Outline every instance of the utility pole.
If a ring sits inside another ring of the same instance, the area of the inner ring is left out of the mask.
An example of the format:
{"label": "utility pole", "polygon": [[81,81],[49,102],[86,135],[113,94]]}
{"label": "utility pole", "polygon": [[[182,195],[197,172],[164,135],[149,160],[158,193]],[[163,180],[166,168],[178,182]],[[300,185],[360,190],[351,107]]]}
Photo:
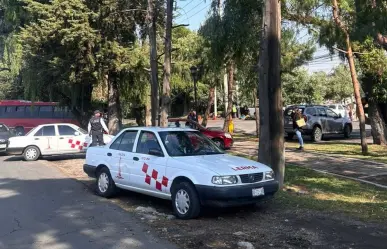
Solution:
{"label": "utility pole", "polygon": [[215,85],[214,92],[214,119],[218,118],[217,117],[217,88]]}
{"label": "utility pole", "polygon": [[150,49],[150,53],[151,75],[151,120],[152,126],[156,126],[156,124],[158,117],[159,107],[158,72],[157,52],[156,33],[156,16],[157,18],[156,11],[155,0],[148,0],[148,5],[146,21],[147,21],[149,37]]}
{"label": "utility pole", "polygon": [[166,10],[167,14],[166,17],[165,38],[164,61],[164,68],[163,85],[163,89],[161,103],[161,127],[168,127],[168,113],[170,102],[170,86],[171,66],[171,62],[172,40],[172,26],[173,10],[173,6],[174,0],[167,0],[167,6]]}
{"label": "utility pole", "polygon": [[281,57],[280,50],[281,28],[281,5],[280,0],[265,0],[263,15],[263,21],[262,38],[259,59],[259,91],[260,123],[259,161],[273,168],[277,179],[282,187],[283,186],[285,165],[284,150],[284,129],[282,107],[282,97],[280,73],[280,65]]}

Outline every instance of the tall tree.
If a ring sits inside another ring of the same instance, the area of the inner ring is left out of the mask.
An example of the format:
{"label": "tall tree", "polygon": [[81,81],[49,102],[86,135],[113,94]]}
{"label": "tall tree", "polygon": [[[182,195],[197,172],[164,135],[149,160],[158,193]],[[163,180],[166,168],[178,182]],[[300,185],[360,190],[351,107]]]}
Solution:
{"label": "tall tree", "polygon": [[259,58],[259,95],[260,117],[260,136],[258,160],[263,163],[272,167],[281,186],[284,180],[285,160],[284,155],[284,128],[282,110],[282,88],[280,75],[281,69],[281,48],[280,44],[281,38],[281,6],[279,0],[266,0],[263,10],[263,22],[261,48]]}
{"label": "tall tree", "polygon": [[165,38],[164,61],[164,67],[163,84],[161,104],[161,127],[168,127],[168,117],[170,102],[170,92],[171,64],[172,40],[172,32],[173,6],[174,0],[167,0],[166,16],[165,31]]}

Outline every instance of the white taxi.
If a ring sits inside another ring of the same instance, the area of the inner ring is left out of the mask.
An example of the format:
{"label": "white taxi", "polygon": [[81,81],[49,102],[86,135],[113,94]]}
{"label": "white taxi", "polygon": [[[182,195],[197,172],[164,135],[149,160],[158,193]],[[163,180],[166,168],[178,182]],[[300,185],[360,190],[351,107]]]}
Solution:
{"label": "white taxi", "polygon": [[[7,149],[7,153],[11,155],[23,155],[24,159],[28,161],[35,161],[41,156],[52,155],[67,154],[84,153],[91,143],[91,138],[86,131],[76,125],[65,123],[54,124],[40,125],[34,128],[24,136],[10,137]],[[104,139],[105,143],[109,143],[113,136],[104,135]]]}
{"label": "white taxi", "polygon": [[108,144],[104,146],[89,148],[86,153],[86,162],[83,167],[86,174],[97,179],[97,193],[101,196],[108,198],[114,195],[116,188],[121,188],[172,201],[174,213],[178,218],[185,219],[196,218],[199,214],[202,206],[209,205],[223,207],[250,204],[272,197],[278,190],[278,183],[275,179],[272,169],[260,163],[246,159],[226,154],[211,141],[199,132],[191,129],[150,127],[152,128],[129,128],[122,131]]}

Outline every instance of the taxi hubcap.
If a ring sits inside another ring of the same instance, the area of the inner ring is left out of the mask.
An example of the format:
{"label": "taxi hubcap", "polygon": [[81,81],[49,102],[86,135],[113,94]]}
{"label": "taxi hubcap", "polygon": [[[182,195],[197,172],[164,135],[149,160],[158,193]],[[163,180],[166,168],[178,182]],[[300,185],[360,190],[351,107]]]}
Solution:
{"label": "taxi hubcap", "polygon": [[177,209],[179,213],[183,214],[183,215],[187,213],[189,209],[190,205],[190,199],[188,193],[184,190],[182,189],[178,191],[175,198],[175,204]]}
{"label": "taxi hubcap", "polygon": [[107,191],[109,185],[109,181],[108,177],[106,173],[102,173],[99,178],[98,185],[99,189],[102,193],[106,192],[106,189]]}
{"label": "taxi hubcap", "polygon": [[31,148],[27,150],[26,153],[26,157],[29,159],[34,159],[36,157],[37,153],[36,149]]}

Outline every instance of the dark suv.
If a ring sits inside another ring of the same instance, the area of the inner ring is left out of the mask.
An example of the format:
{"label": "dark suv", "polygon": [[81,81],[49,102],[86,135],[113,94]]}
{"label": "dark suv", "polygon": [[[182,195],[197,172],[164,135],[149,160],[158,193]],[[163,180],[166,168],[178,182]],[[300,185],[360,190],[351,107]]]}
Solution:
{"label": "dark suv", "polygon": [[318,105],[302,105],[298,106],[289,106],[284,112],[284,123],[285,131],[287,135],[288,139],[292,139],[295,134],[293,127],[293,121],[291,116],[293,109],[297,107],[301,112],[305,120],[306,124],[302,129],[302,133],[305,135],[311,135],[313,141],[317,142],[321,141],[324,135],[329,134],[343,134],[345,138],[349,138],[351,134],[352,130],[352,124],[351,120],[347,117],[342,117],[342,115],[336,113],[331,109],[326,106]]}

